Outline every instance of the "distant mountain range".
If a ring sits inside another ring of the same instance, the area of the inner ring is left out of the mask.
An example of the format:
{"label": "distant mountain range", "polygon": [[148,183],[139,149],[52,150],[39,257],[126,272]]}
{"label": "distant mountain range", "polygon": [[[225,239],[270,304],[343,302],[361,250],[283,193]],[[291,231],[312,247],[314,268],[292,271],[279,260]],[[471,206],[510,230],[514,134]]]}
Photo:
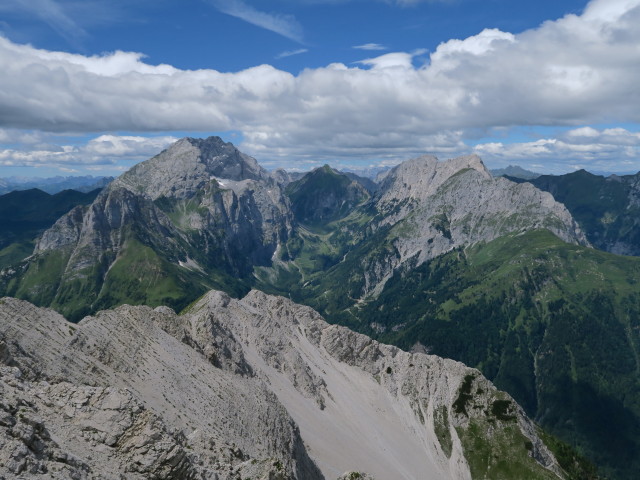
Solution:
{"label": "distant mountain range", "polygon": [[0,195],[14,191],[36,189],[52,194],[71,189],[86,193],[96,189],[102,188],[112,181],[114,177],[102,176],[58,176],[49,178],[17,177],[0,178]]}
{"label": "distant mountain range", "polygon": [[540,176],[541,174],[524,169],[522,167],[509,165],[509,166],[505,168],[495,169],[490,170],[491,174],[496,177],[503,176],[507,176],[525,180],[529,180],[534,179]]}
{"label": "distant mountain range", "polygon": [[[54,309],[76,322],[91,313],[125,304],[170,307],[189,315],[206,307],[198,299],[214,288],[242,300],[219,300],[239,311],[263,312],[268,303],[270,322],[280,322],[284,300],[264,299],[253,288],[313,307],[331,323],[341,324],[385,342],[462,361],[508,392],[533,420],[592,460],[608,478],[632,479],[640,468],[640,296],[640,259],[592,248],[634,254],[637,176],[604,179],[584,173],[524,180],[493,175],[476,155],[441,162],[431,155],[408,160],[379,176],[376,182],[325,166],[303,175],[264,170],[255,160],[215,136],[205,140],[184,138],[153,158],[139,164],[106,186],[89,205],[78,203],[38,237],[30,255],[15,255],[0,273],[0,293]],[[447,396],[446,419],[463,418],[453,429],[437,430],[445,417],[431,396],[413,410],[437,427],[429,441],[439,440],[441,452],[461,443],[464,451],[441,461],[450,466],[459,461],[468,466],[473,478],[484,478],[497,464],[484,459],[483,427],[477,444],[460,429],[469,427],[461,412],[492,413],[494,422],[514,415],[503,403],[487,407],[483,391],[464,373]],[[250,368],[268,371],[253,349],[289,352],[288,342],[313,342],[329,333],[306,336],[307,323],[299,326],[302,337],[262,347],[231,325],[212,325],[213,337],[207,345],[173,329],[172,334],[219,364],[241,352],[251,356]],[[564,445],[540,433],[561,467],[557,474],[566,478],[595,478],[595,474]],[[299,357],[319,362],[317,351],[292,354],[268,366],[286,374],[294,385],[310,385],[312,398],[322,389],[311,374],[290,370]],[[361,337],[337,354],[340,361],[359,351],[358,361],[370,372],[378,357],[363,346],[371,341]],[[380,366],[372,375],[385,387],[383,375],[414,364]],[[509,465],[496,478],[536,478]],[[391,388],[411,397],[416,382],[397,381]],[[535,441],[521,440],[535,459]],[[493,425],[492,420],[482,417],[484,427]]]}

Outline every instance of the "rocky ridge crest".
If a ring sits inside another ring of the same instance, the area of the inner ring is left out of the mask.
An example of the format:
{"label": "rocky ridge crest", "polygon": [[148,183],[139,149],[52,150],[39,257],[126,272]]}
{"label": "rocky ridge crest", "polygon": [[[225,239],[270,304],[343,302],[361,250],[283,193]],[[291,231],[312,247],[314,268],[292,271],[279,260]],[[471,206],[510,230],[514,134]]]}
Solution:
{"label": "rocky ridge crest", "polygon": [[456,248],[490,241],[506,234],[538,229],[547,229],[566,242],[584,245],[590,245],[585,236],[567,209],[550,195],[526,183],[518,184],[503,178],[493,178],[478,156],[470,155],[441,162],[434,156],[424,156],[402,163],[388,172],[370,203],[378,213],[371,224],[371,232],[389,228],[388,240],[392,247],[383,258],[365,257],[361,268],[366,279],[363,295],[375,294],[383,288],[385,283],[397,270],[410,262],[411,268]]}
{"label": "rocky ridge crest", "polygon": [[[499,449],[516,442],[521,461],[540,478],[557,478],[562,472],[519,406],[474,370],[459,363],[427,355],[406,353],[341,327],[328,325],[316,312],[285,299],[254,291],[239,301],[213,290],[180,317],[164,306],[156,308],[124,306],[97,314],[73,325],[51,310],[36,308],[26,302],[8,298],[0,300],[0,386],[2,393],[0,432],[4,464],[2,474],[11,479],[27,472],[34,478],[41,476],[89,478],[185,478],[301,478],[336,478],[345,472],[359,471],[377,478],[471,478],[465,434],[472,425],[492,426],[478,438],[488,442],[506,435],[510,441],[494,446]],[[497,401],[502,415],[492,413]]]}
{"label": "rocky ridge crest", "polygon": [[[255,265],[268,265],[277,249],[286,242],[292,230],[293,216],[289,202],[280,185],[253,159],[217,137],[202,140],[189,138],[180,140],[158,155],[137,165],[107,186],[89,207],[78,206],[60,218],[37,242],[34,254],[20,265],[1,274],[0,280],[6,285],[17,279],[5,293],[30,300],[41,305],[54,306],[74,320],[102,308],[125,302],[159,304],[158,298],[177,301],[172,306],[182,308],[210,288],[224,288],[242,293]],[[42,271],[47,271],[46,286],[40,279]],[[140,275],[128,275],[134,271]]]}
{"label": "rocky ridge crest", "polygon": [[141,193],[154,200],[162,196],[177,198],[191,198],[204,188],[212,178],[226,179],[234,181],[252,180],[257,181],[267,181],[271,179],[267,171],[260,166],[254,158],[240,152],[230,143],[224,142],[220,137],[210,137],[206,139],[197,139],[188,137],[177,141],[168,148],[151,159],[137,164],[114,181],[114,188],[123,187],[135,193]]}

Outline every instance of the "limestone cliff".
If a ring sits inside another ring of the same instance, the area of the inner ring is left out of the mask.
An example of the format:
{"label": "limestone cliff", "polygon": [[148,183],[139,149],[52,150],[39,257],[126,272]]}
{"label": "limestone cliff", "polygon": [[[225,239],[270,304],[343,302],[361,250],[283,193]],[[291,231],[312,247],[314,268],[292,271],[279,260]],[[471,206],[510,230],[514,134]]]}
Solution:
{"label": "limestone cliff", "polygon": [[495,460],[479,468],[474,452],[479,444],[491,449],[501,461],[532,478],[562,478],[562,472],[520,407],[507,395],[498,391],[478,372],[459,363],[423,354],[404,352],[338,326],[329,326],[316,312],[285,299],[253,291],[240,301],[212,290],[181,317],[166,307],[155,308],[123,306],[71,324],[55,313],[12,298],[0,299],[0,474],[7,478],[151,478],[261,478],[334,479],[347,472],[361,472],[377,479],[465,479],[485,477],[488,468],[501,468]]}
{"label": "limestone cliff", "polygon": [[182,308],[210,288],[220,288],[237,295],[246,292],[255,265],[269,265],[274,254],[289,237],[293,220],[289,202],[278,183],[253,159],[216,136],[204,140],[188,138],[180,140],[158,155],[137,165],[107,186],[90,206],[76,207],[57,221],[38,241],[33,255],[21,264],[0,273],[0,291],[45,306],[52,306],[76,321],[86,314],[121,303],[168,304],[177,309]]}
{"label": "limestone cliff", "polygon": [[471,155],[440,162],[433,156],[424,156],[405,162],[390,170],[381,181],[379,189],[372,199],[370,206],[377,214],[369,226],[371,234],[388,228],[387,240],[390,247],[383,257],[364,256],[361,268],[366,279],[363,295],[379,292],[393,272],[411,260],[411,268],[458,247],[464,247],[481,242],[487,242],[510,233],[539,229],[547,229],[566,242],[588,245],[587,239],[567,209],[549,194],[541,191],[527,183],[518,184],[503,178],[493,178],[478,156]]}

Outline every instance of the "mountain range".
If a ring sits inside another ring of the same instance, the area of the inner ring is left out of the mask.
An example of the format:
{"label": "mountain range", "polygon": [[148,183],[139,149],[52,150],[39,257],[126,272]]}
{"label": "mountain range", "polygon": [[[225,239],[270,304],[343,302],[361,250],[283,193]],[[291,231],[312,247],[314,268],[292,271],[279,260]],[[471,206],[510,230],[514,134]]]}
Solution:
{"label": "mountain range", "polygon": [[52,195],[67,190],[74,190],[85,193],[90,192],[94,190],[103,188],[114,179],[113,177],[105,176],[60,176],[44,178],[34,178],[14,177],[0,178],[0,196],[15,191],[21,191],[25,190],[38,189]]}
{"label": "mountain range", "polygon": [[[13,360],[6,364],[19,369],[44,368],[20,381],[29,392],[54,374],[43,367],[89,352],[58,379],[79,388],[94,382],[110,385],[98,372],[128,356],[127,336],[156,339],[166,334],[192,349],[215,368],[261,380],[298,427],[306,453],[275,449],[248,452],[248,458],[263,466],[276,457],[289,476],[301,479],[299,467],[333,478],[348,470],[381,478],[432,478],[415,476],[419,468],[433,473],[433,478],[556,478],[595,478],[595,474],[571,452],[571,447],[595,462],[603,476],[630,480],[640,466],[640,332],[639,259],[607,253],[634,253],[619,245],[633,245],[635,177],[614,181],[613,199],[593,221],[585,213],[597,199],[570,192],[574,179],[540,177],[526,181],[494,177],[476,155],[444,161],[428,156],[411,159],[379,175],[376,182],[324,166],[304,175],[265,171],[255,160],[215,136],[205,140],[184,138],[148,161],[140,163],[104,188],[90,204],[75,206],[38,237],[31,255],[15,256],[0,272],[0,294],[54,309],[79,325],[74,327],[55,314],[6,298],[3,305],[32,312],[21,321],[21,330],[43,332],[43,324],[56,322],[58,331],[70,331],[68,343],[41,337],[33,344],[56,343],[57,358],[29,353],[30,362]],[[124,374],[138,368],[124,365],[115,385],[135,386],[131,402],[141,402],[172,431],[188,432],[199,415],[189,412],[179,424],[162,401]],[[357,403],[381,410],[381,387],[405,432],[384,426],[372,410],[370,426],[335,396],[357,398],[361,391],[344,394],[345,383],[328,384],[346,376],[369,393]],[[362,463],[350,464],[331,458],[329,445],[364,443],[360,452],[339,447],[350,458],[370,458],[387,429],[408,442],[382,459],[400,463],[367,467]],[[477,370],[457,370],[444,402],[425,380],[426,361],[447,362],[426,352],[460,361]],[[292,309],[323,322],[316,313],[281,297],[313,307],[332,324],[343,324],[370,337],[320,323],[294,323]],[[326,425],[349,425],[352,431],[315,438],[323,424],[310,404],[333,415]],[[28,335],[10,327],[3,332],[3,342],[25,352]],[[326,354],[365,372],[368,380],[330,372],[337,365]],[[527,447],[512,453],[493,445],[501,455],[485,457],[488,442],[499,440]],[[341,354],[329,350],[318,330],[340,332]],[[254,315],[276,330],[251,331]],[[155,363],[146,374],[158,381],[159,369],[181,371]],[[292,387],[311,402],[288,403]],[[216,324],[194,327],[196,311]],[[527,415],[570,447],[527,423]],[[425,453],[431,463],[420,466],[410,460]],[[505,434],[487,435],[517,418]],[[161,358],[153,345],[140,358]],[[371,341],[369,337],[399,346],[411,354]],[[146,306],[96,312],[125,304]],[[105,450],[125,463],[127,453]],[[541,443],[553,448],[541,457],[537,449]],[[108,329],[118,332],[118,339],[104,338]],[[489,380],[511,395],[496,393]],[[95,347],[114,340],[122,346]],[[237,438],[238,430],[230,430],[227,438]],[[163,306],[184,312],[178,317]],[[392,476],[406,467],[406,477]],[[88,469],[103,468],[85,460]],[[226,435],[218,424],[217,439]],[[203,365],[201,375],[214,375]],[[186,441],[197,455],[205,454]]]}

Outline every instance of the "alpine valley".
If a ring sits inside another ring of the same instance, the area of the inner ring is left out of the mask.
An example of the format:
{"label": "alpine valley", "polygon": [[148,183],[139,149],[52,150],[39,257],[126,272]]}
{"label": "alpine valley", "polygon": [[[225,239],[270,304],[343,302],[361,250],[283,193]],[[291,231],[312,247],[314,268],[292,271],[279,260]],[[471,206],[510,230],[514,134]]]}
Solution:
{"label": "alpine valley", "polygon": [[323,166],[304,175],[268,170],[218,137],[203,139],[185,138],[120,176],[100,191],[72,200],[69,211],[55,220],[50,215],[31,226],[16,219],[2,235],[0,260],[0,416],[0,478],[235,478],[518,479],[633,479],[640,470],[640,266],[638,257],[640,176],[602,178],[583,172],[557,177],[542,176],[528,180],[492,176],[477,155],[442,161],[428,155],[407,161],[371,180]]}

